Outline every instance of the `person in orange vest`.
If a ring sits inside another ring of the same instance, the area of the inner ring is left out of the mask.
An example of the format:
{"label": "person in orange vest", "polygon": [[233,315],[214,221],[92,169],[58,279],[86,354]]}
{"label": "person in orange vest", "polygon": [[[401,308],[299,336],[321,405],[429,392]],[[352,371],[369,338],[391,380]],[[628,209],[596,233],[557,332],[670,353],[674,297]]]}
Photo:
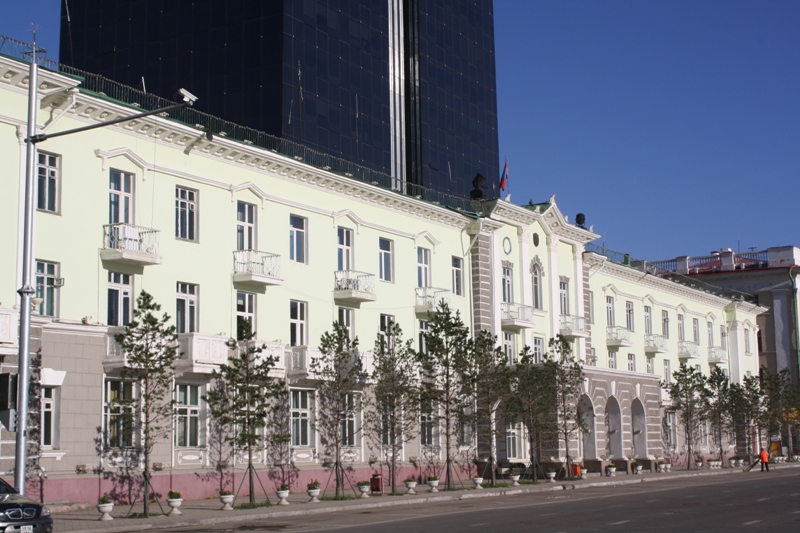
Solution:
{"label": "person in orange vest", "polygon": [[766,449],[762,447],[759,456],[761,463],[761,471],[769,471],[769,454]]}

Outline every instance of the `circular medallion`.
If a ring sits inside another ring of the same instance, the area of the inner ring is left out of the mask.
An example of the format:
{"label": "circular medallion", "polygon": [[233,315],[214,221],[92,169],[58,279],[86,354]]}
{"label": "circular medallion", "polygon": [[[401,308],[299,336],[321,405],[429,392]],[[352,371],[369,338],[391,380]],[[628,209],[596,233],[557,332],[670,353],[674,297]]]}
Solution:
{"label": "circular medallion", "polygon": [[533,244],[538,247],[539,243],[539,237],[538,233],[533,233]]}
{"label": "circular medallion", "polygon": [[503,249],[506,255],[510,254],[512,250],[512,246],[511,241],[509,237],[505,237],[503,240]]}

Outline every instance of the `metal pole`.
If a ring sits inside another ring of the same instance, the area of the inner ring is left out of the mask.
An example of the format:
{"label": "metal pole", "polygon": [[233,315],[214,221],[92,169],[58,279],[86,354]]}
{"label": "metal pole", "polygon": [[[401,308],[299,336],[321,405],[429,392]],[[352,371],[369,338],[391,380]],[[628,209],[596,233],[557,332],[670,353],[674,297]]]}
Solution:
{"label": "metal pole", "polygon": [[36,45],[35,38],[31,51],[29,76],[26,165],[25,182],[25,199],[23,229],[22,286],[17,292],[21,296],[20,309],[19,358],[18,367],[18,394],[15,463],[15,485],[23,496],[26,492],[27,440],[29,378],[31,307],[31,298],[36,293],[31,283],[31,278],[33,255],[33,244],[32,240],[34,207],[34,194],[33,179],[36,162],[36,147],[32,139],[36,131],[38,73],[36,61]]}

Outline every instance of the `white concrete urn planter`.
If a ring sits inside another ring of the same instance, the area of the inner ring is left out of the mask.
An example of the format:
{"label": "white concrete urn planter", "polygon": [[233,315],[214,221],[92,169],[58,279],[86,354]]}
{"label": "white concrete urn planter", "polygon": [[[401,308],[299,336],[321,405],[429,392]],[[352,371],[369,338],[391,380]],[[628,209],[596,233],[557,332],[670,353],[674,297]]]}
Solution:
{"label": "white concrete urn planter", "polygon": [[473,477],[472,480],[475,486],[473,487],[476,489],[484,489],[481,485],[484,481],[482,477]]}
{"label": "white concrete urn planter", "polygon": [[742,467],[742,464],[743,460],[738,458],[734,460],[734,466],[737,467]]}
{"label": "white concrete urn planter", "polygon": [[616,467],[614,466],[608,466],[607,468],[607,472],[609,477],[615,477],[616,473]]}
{"label": "white concrete urn planter", "polygon": [[435,493],[439,492],[438,490],[439,480],[437,479],[434,480],[430,479],[428,480],[428,484],[430,487],[430,491],[431,493]]}
{"label": "white concrete urn planter", "polygon": [[633,469],[634,474],[638,475],[642,473],[642,470],[643,466],[639,464],[634,466]]}
{"label": "white concrete urn planter", "polygon": [[671,463],[666,463],[665,466],[666,472],[670,472],[671,470]]}
{"label": "white concrete urn planter", "polygon": [[232,511],[233,509],[232,504],[234,500],[235,496],[234,494],[220,494],[219,498],[223,506],[220,510],[227,511]]}
{"label": "white concrete urn planter", "polygon": [[173,499],[167,499],[167,504],[171,509],[167,516],[176,516],[183,515],[179,509],[182,503],[182,498],[175,498]]}
{"label": "white concrete urn planter", "polygon": [[278,490],[277,489],[276,494],[279,499],[278,505],[289,505],[289,502],[287,500],[288,496],[290,492],[289,490]]}
{"label": "white concrete urn planter", "polygon": [[102,503],[97,505],[98,512],[103,513],[99,519],[101,521],[106,521],[113,520],[113,517],[109,514],[112,512],[114,505],[113,503]]}
{"label": "white concrete urn planter", "polygon": [[510,478],[512,482],[512,486],[517,486],[521,485],[519,483],[520,475],[511,475]]}
{"label": "white concrete urn planter", "polygon": [[696,468],[698,469],[702,469],[703,464],[702,461],[695,461]]}
{"label": "white concrete urn planter", "polygon": [[309,489],[308,488],[307,493],[310,498],[310,499],[308,503],[320,503],[320,500],[318,498],[321,489],[317,488],[318,489]]}
{"label": "white concrete urn planter", "polygon": [[555,480],[556,472],[546,472],[545,474],[549,482],[554,483],[555,483]]}
{"label": "white concrete urn planter", "polygon": [[370,485],[358,485],[358,488],[361,493],[360,498],[369,498]]}
{"label": "white concrete urn planter", "polygon": [[406,480],[404,483],[407,489],[407,493],[405,494],[411,495],[415,495],[416,493],[414,490],[415,486],[416,488],[417,483],[416,481]]}
{"label": "white concrete urn planter", "polygon": [[666,471],[666,464],[664,463],[658,463],[657,466],[657,471],[660,473],[665,473]]}

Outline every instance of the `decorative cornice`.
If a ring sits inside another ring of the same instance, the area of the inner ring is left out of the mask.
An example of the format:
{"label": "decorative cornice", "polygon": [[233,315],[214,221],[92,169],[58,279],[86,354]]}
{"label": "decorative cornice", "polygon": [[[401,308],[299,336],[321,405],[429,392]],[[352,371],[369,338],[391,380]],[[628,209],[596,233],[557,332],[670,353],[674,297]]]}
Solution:
{"label": "decorative cornice", "polygon": [[589,230],[570,224],[564,215],[562,214],[555,201],[555,195],[553,195],[550,200],[548,207],[543,211],[542,220],[552,233],[564,239],[576,244],[585,244],[597,239],[601,236]]}

